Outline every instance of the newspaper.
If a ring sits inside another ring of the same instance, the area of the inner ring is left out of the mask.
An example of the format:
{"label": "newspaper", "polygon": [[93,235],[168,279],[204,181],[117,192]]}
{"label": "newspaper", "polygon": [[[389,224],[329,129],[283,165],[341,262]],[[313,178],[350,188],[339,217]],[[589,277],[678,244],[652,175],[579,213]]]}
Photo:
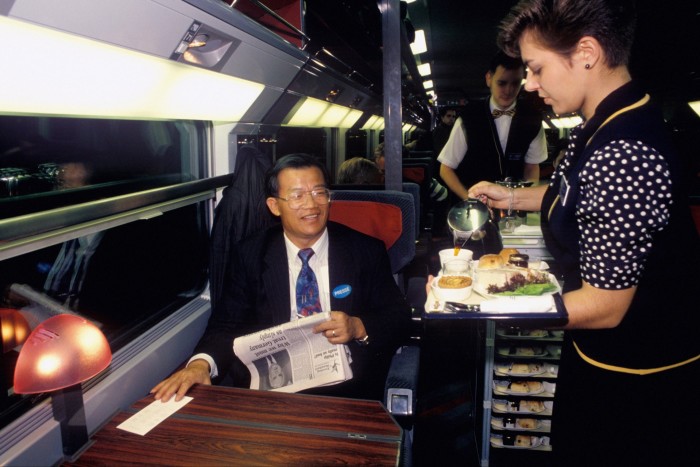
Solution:
{"label": "newspaper", "polygon": [[345,345],[331,344],[322,333],[315,334],[311,331],[315,326],[330,319],[330,312],[324,312],[295,320],[258,332],[234,339],[234,353],[249,369],[251,376],[251,389],[264,390],[273,390],[283,392],[295,392],[314,387],[336,384],[351,379],[353,375],[349,364],[348,353]]}

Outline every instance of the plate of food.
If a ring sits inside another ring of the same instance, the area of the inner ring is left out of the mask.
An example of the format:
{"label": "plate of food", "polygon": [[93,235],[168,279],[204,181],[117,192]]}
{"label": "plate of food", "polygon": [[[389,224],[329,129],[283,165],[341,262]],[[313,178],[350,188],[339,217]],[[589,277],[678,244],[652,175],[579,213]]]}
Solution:
{"label": "plate of food", "polygon": [[548,437],[541,437],[525,435],[501,435],[493,434],[490,439],[491,445],[495,447],[500,447],[514,449],[532,449],[537,448],[543,445],[548,445]]}
{"label": "plate of food", "polygon": [[505,337],[512,339],[537,339],[546,338],[550,336],[549,330],[539,329],[531,329],[531,330],[516,328],[497,328],[496,333],[498,336]]}
{"label": "plate of food", "polygon": [[487,298],[495,298],[507,296],[536,296],[549,295],[562,291],[555,276],[548,272],[529,269],[524,269],[520,270],[503,268],[489,270],[477,269],[475,273],[474,287],[474,291]]}
{"label": "plate of food", "polygon": [[493,409],[495,413],[529,414],[541,414],[548,410],[548,404],[551,408],[552,401],[528,400],[518,400],[514,401],[508,400],[494,399],[492,405]]}
{"label": "plate of food", "polygon": [[493,428],[501,430],[505,429],[515,431],[526,431],[537,430],[541,428],[542,424],[541,420],[532,418],[498,417],[492,417],[491,424]]}
{"label": "plate of food", "polygon": [[545,388],[543,382],[539,381],[508,381],[494,380],[494,392],[502,394],[517,395],[535,395],[545,392]]}
{"label": "plate of food", "polygon": [[496,364],[493,371],[498,375],[505,376],[535,376],[544,374],[547,370],[545,366],[540,364],[534,363],[528,364],[511,362],[504,364]]}
{"label": "plate of food", "polygon": [[544,348],[536,346],[510,346],[506,347],[497,347],[497,353],[502,356],[517,357],[540,357],[548,355],[548,353]]}

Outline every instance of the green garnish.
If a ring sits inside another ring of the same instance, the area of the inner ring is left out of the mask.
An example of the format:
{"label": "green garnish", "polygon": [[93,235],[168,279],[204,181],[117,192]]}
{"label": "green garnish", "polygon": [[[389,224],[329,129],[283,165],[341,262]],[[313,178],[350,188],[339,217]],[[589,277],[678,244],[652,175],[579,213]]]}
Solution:
{"label": "green garnish", "polygon": [[550,282],[546,283],[542,283],[528,284],[511,291],[497,293],[494,295],[511,296],[537,295],[541,295],[545,293],[557,291],[557,286]]}

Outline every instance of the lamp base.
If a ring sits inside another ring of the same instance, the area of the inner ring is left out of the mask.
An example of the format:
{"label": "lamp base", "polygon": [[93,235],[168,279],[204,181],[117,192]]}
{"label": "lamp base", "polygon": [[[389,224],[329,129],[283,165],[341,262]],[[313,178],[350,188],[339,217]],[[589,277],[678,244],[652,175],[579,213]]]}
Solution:
{"label": "lamp base", "polygon": [[60,423],[64,458],[65,457],[70,460],[75,460],[88,447],[89,443],[82,392],[82,388],[81,384],[76,384],[56,391],[52,393],[52,403],[54,418]]}

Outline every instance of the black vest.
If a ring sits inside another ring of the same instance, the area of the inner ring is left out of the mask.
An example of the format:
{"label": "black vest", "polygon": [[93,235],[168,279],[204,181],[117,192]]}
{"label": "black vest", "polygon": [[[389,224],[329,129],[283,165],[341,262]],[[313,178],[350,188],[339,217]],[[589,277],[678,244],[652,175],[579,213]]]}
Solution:
{"label": "black vest", "polygon": [[600,330],[576,330],[571,333],[574,340],[584,354],[600,362],[630,368],[655,368],[675,363],[698,354],[697,330],[700,323],[697,300],[694,296],[700,279],[700,245],[687,203],[687,196],[682,187],[682,175],[680,163],[665,132],[660,113],[649,103],[621,113],[601,127],[604,121],[620,109],[643,102],[644,95],[629,83],[611,94],[599,105],[593,118],[578,133],[571,166],[564,175],[570,186],[565,207],[561,201],[564,195],[561,178],[556,178],[545,194],[542,206],[542,227],[546,245],[564,274],[564,293],[581,287],[579,231],[575,213],[579,195],[579,173],[592,154],[610,141],[626,139],[641,141],[657,150],[669,164],[673,186],[670,220],[665,228],[653,235],[653,247],[648,257],[632,303],[622,322],[616,328]]}
{"label": "black vest", "polygon": [[512,119],[507,141],[505,152],[501,148],[497,131],[489,106],[489,99],[469,103],[463,114],[463,120],[467,136],[467,143],[468,149],[464,158],[456,170],[457,175],[464,186],[468,188],[475,183],[483,180],[492,181],[502,180],[506,177],[511,177],[515,180],[522,180],[524,171],[524,160],[530,144],[537,135],[542,125],[542,118],[540,113],[524,101],[519,101],[516,105],[516,112]]}

